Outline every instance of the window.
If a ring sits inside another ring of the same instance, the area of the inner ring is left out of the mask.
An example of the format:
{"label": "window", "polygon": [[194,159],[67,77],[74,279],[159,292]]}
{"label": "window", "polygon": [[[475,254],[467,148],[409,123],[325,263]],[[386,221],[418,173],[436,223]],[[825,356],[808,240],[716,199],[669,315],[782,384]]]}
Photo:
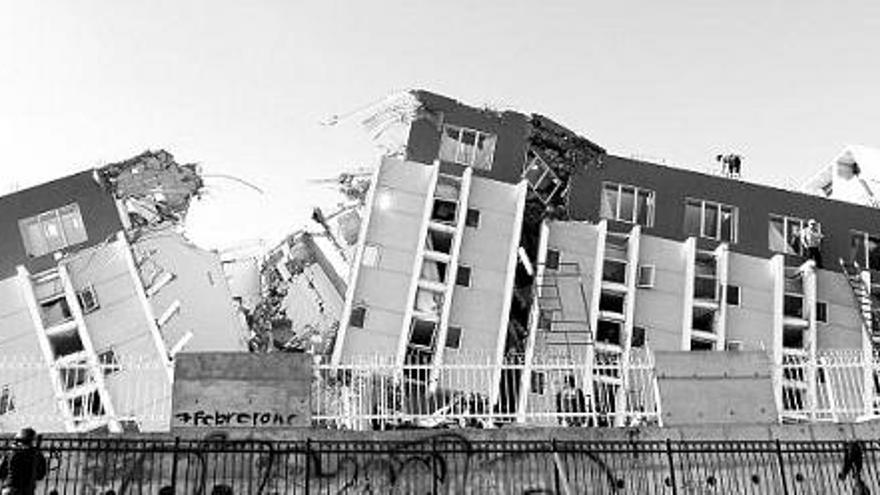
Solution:
{"label": "window", "polygon": [[522,175],[527,181],[531,190],[540,200],[546,204],[552,201],[563,185],[563,182],[542,157],[536,152],[530,149],[527,154],[526,161],[526,166]]}
{"label": "window", "polygon": [[113,349],[108,349],[98,354],[98,360],[103,369],[103,371],[105,376],[120,371],[121,367],[118,358]]}
{"label": "window", "polygon": [[612,183],[605,183],[603,187],[601,209],[600,215],[604,218],[637,224],[652,228],[654,221],[655,191],[627,185]]}
{"label": "window", "polygon": [[0,416],[6,414],[15,410],[15,406],[11,390],[9,385],[4,385],[0,390]]}
{"label": "window", "polygon": [[457,268],[456,285],[466,287],[470,287],[471,275],[471,268],[466,266],[459,265]]}
{"label": "window", "polygon": [[656,270],[654,265],[645,265],[643,266],[639,266],[638,271],[637,283],[637,287],[642,288],[653,288],[655,280],[655,274]]}
{"label": "window", "polygon": [[431,220],[451,225],[455,225],[458,205],[456,201],[444,199],[434,199]]}
{"label": "window", "polygon": [[778,215],[771,215],[769,220],[768,243],[771,251],[793,254],[803,255],[804,251],[800,241],[800,235],[801,231],[806,225],[806,221],[798,218]]}
{"label": "window", "polygon": [[466,214],[466,223],[465,221],[467,227],[478,228],[480,221],[480,211],[475,209],[469,208]]}
{"label": "window", "polygon": [[612,292],[601,292],[599,306],[600,311],[606,311],[621,314],[623,314],[625,310],[625,295]]}
{"label": "window", "polygon": [[733,285],[727,285],[727,292],[726,303],[731,306],[740,306],[740,287]]}
{"label": "window", "polygon": [[597,326],[596,340],[599,342],[616,345],[620,345],[621,324],[615,321],[603,320],[599,320]]}
{"label": "window", "polygon": [[880,237],[872,236],[864,232],[853,231],[851,234],[851,257],[853,262],[858,263],[861,267],[873,270],[880,270]]}
{"label": "window", "polygon": [[541,371],[533,371],[531,375],[531,380],[530,389],[532,393],[540,395],[544,394],[545,390],[546,382],[546,376],[545,372]]}
{"label": "window", "polygon": [[365,244],[362,257],[362,265],[372,267],[377,267],[379,263],[379,256],[380,258],[379,248],[377,245],[369,244]]}
{"label": "window", "polygon": [[741,351],[743,347],[743,341],[739,340],[729,340],[726,344],[726,350],[729,351]]}
{"label": "window", "polygon": [[636,348],[641,348],[645,347],[646,335],[645,328],[641,327],[635,327],[635,325],[632,329],[631,343],[631,347]]}
{"label": "window", "polygon": [[816,321],[822,323],[828,323],[828,306],[827,302],[817,301],[815,310],[816,314]]}
{"label": "window", "polygon": [[548,249],[546,255],[545,266],[547,269],[556,270],[559,268],[560,260],[560,251],[553,249]]}
{"label": "window", "polygon": [[92,285],[88,285],[78,292],[77,293],[77,298],[83,314],[88,314],[100,308],[97,296]]}
{"label": "window", "polygon": [[473,167],[485,170],[491,170],[493,163],[495,146],[497,139],[495,135],[482,132],[477,130],[447,124],[443,126],[439,155],[440,160]]}
{"label": "window", "polygon": [[74,245],[87,241],[87,236],[78,205],[74,203],[69,205],[42,213],[38,215],[20,220],[19,226],[26,252],[30,257],[38,257]]}
{"label": "window", "polygon": [[453,349],[459,349],[461,343],[462,329],[459,327],[450,326],[447,331],[447,335],[445,345],[446,348]]}
{"label": "window", "polygon": [[735,243],[737,239],[737,208],[707,201],[688,199],[685,205],[685,234],[725,242]]}
{"label": "window", "polygon": [[430,321],[418,319],[413,319],[409,344],[412,346],[430,350],[433,349],[436,327],[436,323]]}
{"label": "window", "polygon": [[714,345],[712,342],[703,340],[695,339],[691,339],[691,351],[711,351],[714,349]]}
{"label": "window", "polygon": [[359,306],[352,309],[349,321],[349,326],[357,328],[364,328],[365,319],[366,313],[366,308],[362,306]]}

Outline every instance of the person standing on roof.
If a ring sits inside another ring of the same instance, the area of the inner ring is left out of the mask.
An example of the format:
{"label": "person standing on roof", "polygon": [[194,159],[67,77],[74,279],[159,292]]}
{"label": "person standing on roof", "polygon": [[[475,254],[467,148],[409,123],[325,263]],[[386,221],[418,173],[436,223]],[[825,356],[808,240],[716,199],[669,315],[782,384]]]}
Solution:
{"label": "person standing on roof", "polygon": [[33,443],[36,437],[36,432],[31,428],[24,428],[14,437],[11,453],[0,462],[0,495],[34,495],[36,487],[36,482],[45,478],[47,471],[47,466],[45,457]]}
{"label": "person standing on roof", "polygon": [[815,262],[816,268],[822,268],[822,260],[820,248],[820,244],[823,237],[818,224],[813,218],[807,221],[807,226],[800,231],[800,241],[807,257]]}

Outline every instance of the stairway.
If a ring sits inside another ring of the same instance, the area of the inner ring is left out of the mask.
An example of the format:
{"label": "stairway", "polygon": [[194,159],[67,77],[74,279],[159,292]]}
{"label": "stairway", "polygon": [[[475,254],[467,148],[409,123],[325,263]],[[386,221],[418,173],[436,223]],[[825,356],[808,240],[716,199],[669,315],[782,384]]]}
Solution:
{"label": "stairway", "polygon": [[[541,331],[544,348],[550,354],[560,354],[572,359],[576,356],[584,354],[584,348],[593,344],[593,335],[589,325],[586,294],[579,266],[576,262],[545,264],[544,278],[543,283],[537,286],[538,294],[538,303],[540,312],[538,327]],[[575,283],[579,301],[582,305],[583,318],[573,318],[566,316],[562,285],[566,285],[569,291],[575,288]]]}
{"label": "stairway", "polygon": [[875,349],[880,345],[880,318],[873,306],[871,293],[861,276],[862,269],[857,262],[849,263],[840,258],[839,262],[842,270],[851,289],[855,304],[859,310],[859,314],[862,321],[864,331],[869,334]]}

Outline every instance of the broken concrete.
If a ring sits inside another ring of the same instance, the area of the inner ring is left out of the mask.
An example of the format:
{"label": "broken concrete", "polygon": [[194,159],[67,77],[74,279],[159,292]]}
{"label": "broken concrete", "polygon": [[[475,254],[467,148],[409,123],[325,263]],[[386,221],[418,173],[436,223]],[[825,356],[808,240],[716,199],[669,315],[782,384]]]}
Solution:
{"label": "broken concrete", "polygon": [[128,160],[107,165],[97,170],[97,174],[105,188],[120,202],[128,216],[132,227],[136,228],[169,222],[177,224],[183,221],[192,199],[199,197],[204,185],[199,168],[196,164],[178,164],[169,152],[162,150],[145,152]]}

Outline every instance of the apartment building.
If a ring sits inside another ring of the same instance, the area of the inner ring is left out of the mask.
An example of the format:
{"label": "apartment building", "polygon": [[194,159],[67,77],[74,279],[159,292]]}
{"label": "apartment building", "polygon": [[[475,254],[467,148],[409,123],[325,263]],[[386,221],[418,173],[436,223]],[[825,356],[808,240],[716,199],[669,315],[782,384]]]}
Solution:
{"label": "apartment building", "polygon": [[[104,427],[117,432],[128,426],[144,431],[167,430],[174,355],[184,351],[246,351],[246,330],[240,325],[217,253],[196,248],[179,233],[166,202],[150,203],[143,197],[137,198],[144,215],[130,216],[125,203],[136,196],[137,182],[127,181],[127,192],[108,187],[105,170],[85,171],[0,198],[0,227],[2,231],[0,291],[0,431],[12,431],[26,425],[42,431],[87,431]],[[162,176],[154,175],[149,180],[154,194],[162,194]],[[143,164],[137,162],[113,169],[116,178]],[[151,219],[147,212],[151,210],[162,213]]]}
{"label": "apartment building", "polygon": [[[858,393],[867,413],[876,414],[877,379],[870,370],[855,378],[816,370],[826,352],[850,353],[872,364],[880,330],[880,218],[874,197],[879,151],[851,145],[797,191],[748,182],[741,177],[700,173],[609,154],[599,146],[540,115],[475,108],[430,92],[413,91],[379,108],[364,124],[404,159],[425,164],[439,163],[441,172],[467,170],[474,176],[511,184],[526,180],[528,187],[521,245],[526,256],[516,269],[533,271],[533,300],[520,347],[509,346],[508,351],[524,351],[527,361],[537,355],[555,354],[582,363],[628,363],[636,350],[713,351],[760,350],[773,357],[778,409],[790,412],[828,400],[856,401],[839,395]],[[578,385],[606,411],[621,406],[627,373],[578,376]],[[823,266],[808,259],[799,235],[811,218],[821,225]],[[796,372],[782,372],[783,366],[814,363]],[[520,390],[529,391],[531,380],[525,372]]]}
{"label": "apartment building", "polygon": [[384,356],[401,365],[405,363],[438,366],[443,363],[454,363],[480,355],[499,361],[504,351],[526,190],[525,182],[513,185],[476,177],[466,168],[461,175],[443,174],[439,165],[426,165],[385,157],[377,169],[371,189],[343,309],[343,314],[332,357],[334,362],[344,362],[363,354]]}

